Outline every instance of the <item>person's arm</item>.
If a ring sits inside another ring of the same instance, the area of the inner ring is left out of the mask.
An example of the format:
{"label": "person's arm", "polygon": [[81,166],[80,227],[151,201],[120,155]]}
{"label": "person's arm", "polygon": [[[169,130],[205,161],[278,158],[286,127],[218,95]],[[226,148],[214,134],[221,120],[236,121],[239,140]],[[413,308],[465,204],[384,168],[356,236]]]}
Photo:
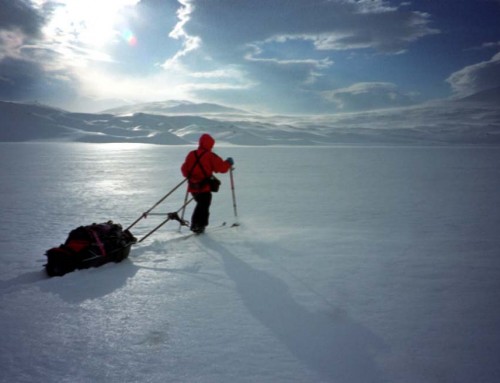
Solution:
{"label": "person's arm", "polygon": [[212,154],[214,154],[212,158],[213,171],[217,173],[226,173],[231,168],[234,163],[234,162],[230,156],[227,160],[222,160],[219,156],[214,153]]}

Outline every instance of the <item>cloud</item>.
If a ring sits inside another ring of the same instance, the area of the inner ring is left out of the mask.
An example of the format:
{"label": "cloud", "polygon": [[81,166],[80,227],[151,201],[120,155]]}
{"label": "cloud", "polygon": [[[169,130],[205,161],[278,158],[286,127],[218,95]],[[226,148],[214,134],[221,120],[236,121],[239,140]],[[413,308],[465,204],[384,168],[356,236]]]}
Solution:
{"label": "cloud", "polygon": [[490,41],[488,42],[482,43],[481,45],[472,47],[465,50],[479,50],[494,49],[496,50],[500,48],[500,41]]}
{"label": "cloud", "polygon": [[267,58],[261,56],[264,54],[265,48],[263,48],[264,44],[250,44],[247,46],[253,50],[245,54],[244,58],[249,61],[272,64],[281,65],[303,65],[313,67],[317,69],[325,69],[329,67],[333,64],[332,60],[328,58],[319,59],[305,58],[298,58],[292,59],[290,58],[284,59],[277,57],[271,57]]}
{"label": "cloud", "polygon": [[26,36],[35,37],[39,37],[41,29],[45,22],[45,18],[42,12],[37,9],[32,7],[29,1],[23,0],[0,0],[0,9],[2,10],[0,13],[0,29],[5,30],[17,30]]}
{"label": "cloud", "polygon": [[174,39],[179,39],[183,41],[182,48],[175,55],[164,62],[161,66],[165,69],[169,69],[174,68],[179,65],[179,59],[181,58],[190,52],[197,49],[201,43],[201,39],[197,36],[190,35],[185,31],[184,27],[191,18],[191,14],[194,10],[194,6],[190,0],[178,0],[181,6],[177,11],[178,22],[168,36]]}
{"label": "cloud", "polygon": [[76,91],[78,80],[72,73],[62,70],[53,70],[49,72],[33,60],[22,60],[6,57],[0,63],[0,99],[27,101],[33,101],[37,100],[57,104],[61,104],[65,101],[76,96]]}
{"label": "cloud", "polygon": [[[23,59],[22,47],[25,45],[34,44],[42,38],[42,29],[47,19],[47,14],[41,9],[33,7],[29,1],[21,0],[14,1],[10,0],[0,0],[0,61],[6,58],[15,59]],[[46,11],[51,9],[46,7]]]}
{"label": "cloud", "polygon": [[42,7],[33,6],[31,2],[20,0],[15,1],[7,0],[0,0],[0,97],[7,99],[21,100],[42,98],[46,91],[56,91],[60,94],[69,95],[62,90],[66,81],[64,74],[57,69],[50,65],[56,56],[50,49],[46,49],[41,46],[43,35],[42,30],[52,9],[51,4],[46,4]]}
{"label": "cloud", "polygon": [[20,58],[21,55],[20,48],[24,42],[25,36],[21,31],[17,30],[0,30],[0,61],[8,57],[13,58]]}
{"label": "cloud", "polygon": [[[95,0],[81,1],[59,0],[0,0],[0,81],[4,98],[32,99],[42,93],[45,86],[48,101],[74,96],[92,98],[123,98],[148,101],[165,97],[186,98],[203,101],[209,98],[223,103],[232,102],[240,106],[277,106],[277,112],[321,112],[323,107],[350,110],[408,105],[413,97],[390,82],[392,78],[379,71],[380,82],[366,82],[371,72],[361,76],[357,70],[366,63],[354,62],[362,56],[373,58],[405,52],[415,41],[438,33],[429,14],[410,10],[410,5],[383,0],[283,0],[264,1],[236,0]],[[458,89],[467,76],[449,81]],[[133,38],[135,45],[129,45],[123,38]],[[348,55],[357,50],[361,55]]]}
{"label": "cloud", "polygon": [[333,104],[337,109],[345,111],[380,109],[405,106],[413,103],[413,95],[401,92],[395,84],[382,82],[366,82],[364,83],[357,83],[345,88],[322,92],[324,99]]}
{"label": "cloud", "polygon": [[337,51],[367,49],[387,54],[400,53],[406,50],[409,44],[425,36],[440,33],[437,29],[430,28],[430,15],[422,12],[401,12],[396,8],[380,8],[376,11],[369,7],[364,11],[360,10],[345,14],[343,20],[336,20],[332,16],[332,24],[319,29],[312,26],[299,33],[284,33],[273,36],[270,40],[284,43],[296,40],[310,42],[317,51]]}
{"label": "cloud", "polygon": [[[113,58],[99,47],[107,33],[111,40],[116,34],[113,29],[114,23],[106,17],[107,13],[115,15],[121,9],[136,3],[140,0],[116,0],[99,4],[99,8],[104,13],[96,18],[95,8],[97,1],[79,2],[31,0],[0,0],[0,75],[1,94],[3,98],[15,100],[31,100],[40,98],[49,103],[60,104],[72,98],[77,97],[82,88],[82,84],[90,75],[89,63],[113,63]],[[91,25],[86,18],[96,21]]]}
{"label": "cloud", "polygon": [[228,0],[222,0],[215,2],[198,1],[191,17],[194,22],[185,24],[183,28],[191,35],[201,36],[205,45],[218,52],[224,47],[229,50],[251,43],[262,42],[273,38],[282,40],[301,39],[313,41],[317,49],[330,50],[361,48],[370,48],[384,52],[397,52],[406,48],[409,43],[427,35],[438,33],[437,29],[430,27],[430,15],[422,12],[407,11],[402,8],[392,7],[385,1],[334,1],[312,0],[305,2],[301,0],[275,0],[263,6],[248,1]]}
{"label": "cloud", "polygon": [[[431,17],[428,13],[410,11],[404,6],[391,6],[388,1],[314,0],[274,0],[270,2],[254,2],[246,0],[219,0],[215,2],[190,0],[189,18],[178,19],[183,31],[179,36],[198,36],[196,49],[186,50],[167,62],[165,66],[171,68],[174,62],[183,64],[186,69],[198,72],[205,66],[223,66],[239,67],[248,77],[248,81],[256,84],[255,91],[260,91],[263,105],[277,103],[277,97],[286,97],[295,106],[304,101],[303,112],[315,101],[307,98],[314,94],[315,88],[326,88],[321,79],[329,82],[334,70],[335,55],[350,50],[362,50],[369,53],[394,54],[404,52],[412,42],[440,32],[431,26]],[[401,105],[404,98],[401,93],[392,104]],[[389,101],[392,93],[385,93]],[[241,96],[248,98],[249,94]]]}
{"label": "cloud", "polygon": [[446,80],[451,86],[456,97],[465,97],[488,89],[500,87],[500,51],[489,60],[468,66],[450,75]]}

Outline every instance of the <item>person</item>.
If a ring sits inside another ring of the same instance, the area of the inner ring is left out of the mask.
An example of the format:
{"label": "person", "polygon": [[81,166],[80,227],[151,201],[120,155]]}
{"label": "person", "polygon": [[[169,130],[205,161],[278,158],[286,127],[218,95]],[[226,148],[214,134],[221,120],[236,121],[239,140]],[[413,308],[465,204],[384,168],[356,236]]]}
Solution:
{"label": "person", "polygon": [[188,178],[188,191],[193,195],[196,205],[192,215],[191,224],[191,230],[196,233],[203,233],[206,227],[209,223],[210,207],[212,199],[211,189],[208,180],[214,173],[226,173],[233,166],[234,162],[231,157],[223,160],[215,153],[212,150],[215,144],[214,138],[208,134],[204,133],[199,139],[199,144],[198,149],[189,152],[184,162],[181,167],[181,171],[184,177]]}

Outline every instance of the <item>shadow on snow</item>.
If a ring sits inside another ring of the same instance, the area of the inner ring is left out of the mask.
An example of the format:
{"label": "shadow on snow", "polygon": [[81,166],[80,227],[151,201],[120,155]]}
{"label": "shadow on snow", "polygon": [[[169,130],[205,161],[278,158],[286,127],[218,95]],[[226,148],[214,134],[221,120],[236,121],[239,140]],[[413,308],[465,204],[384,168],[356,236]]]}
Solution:
{"label": "shadow on snow", "polygon": [[294,300],[286,284],[278,278],[264,271],[255,269],[240,259],[219,243],[207,236],[201,239],[207,249],[220,255],[227,274],[235,283],[237,291],[249,312],[275,335],[290,351],[296,357],[328,381],[343,382],[384,382],[383,376],[374,362],[375,351],[386,348],[383,341],[363,326],[351,320],[345,315],[336,317],[325,313],[313,313],[308,311]]}
{"label": "shadow on snow", "polygon": [[84,270],[77,270],[60,277],[55,277],[49,278],[46,274],[44,270],[25,273],[6,281],[0,281],[0,294],[9,293],[25,289],[34,286],[38,287],[41,291],[53,293],[65,301],[71,303],[79,303],[89,299],[94,299],[102,297],[112,293],[125,285],[128,279],[133,277],[140,268],[128,260],[125,260],[118,264],[112,263],[96,268],[92,268]]}

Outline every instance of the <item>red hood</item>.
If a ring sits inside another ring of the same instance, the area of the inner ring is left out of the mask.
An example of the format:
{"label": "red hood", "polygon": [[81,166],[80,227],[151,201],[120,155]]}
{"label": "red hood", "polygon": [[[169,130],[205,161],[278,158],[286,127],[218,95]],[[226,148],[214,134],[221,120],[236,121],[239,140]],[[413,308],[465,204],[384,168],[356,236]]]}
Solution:
{"label": "red hood", "polygon": [[199,142],[199,148],[202,149],[210,151],[213,147],[215,143],[215,140],[208,134],[204,134],[200,137]]}

